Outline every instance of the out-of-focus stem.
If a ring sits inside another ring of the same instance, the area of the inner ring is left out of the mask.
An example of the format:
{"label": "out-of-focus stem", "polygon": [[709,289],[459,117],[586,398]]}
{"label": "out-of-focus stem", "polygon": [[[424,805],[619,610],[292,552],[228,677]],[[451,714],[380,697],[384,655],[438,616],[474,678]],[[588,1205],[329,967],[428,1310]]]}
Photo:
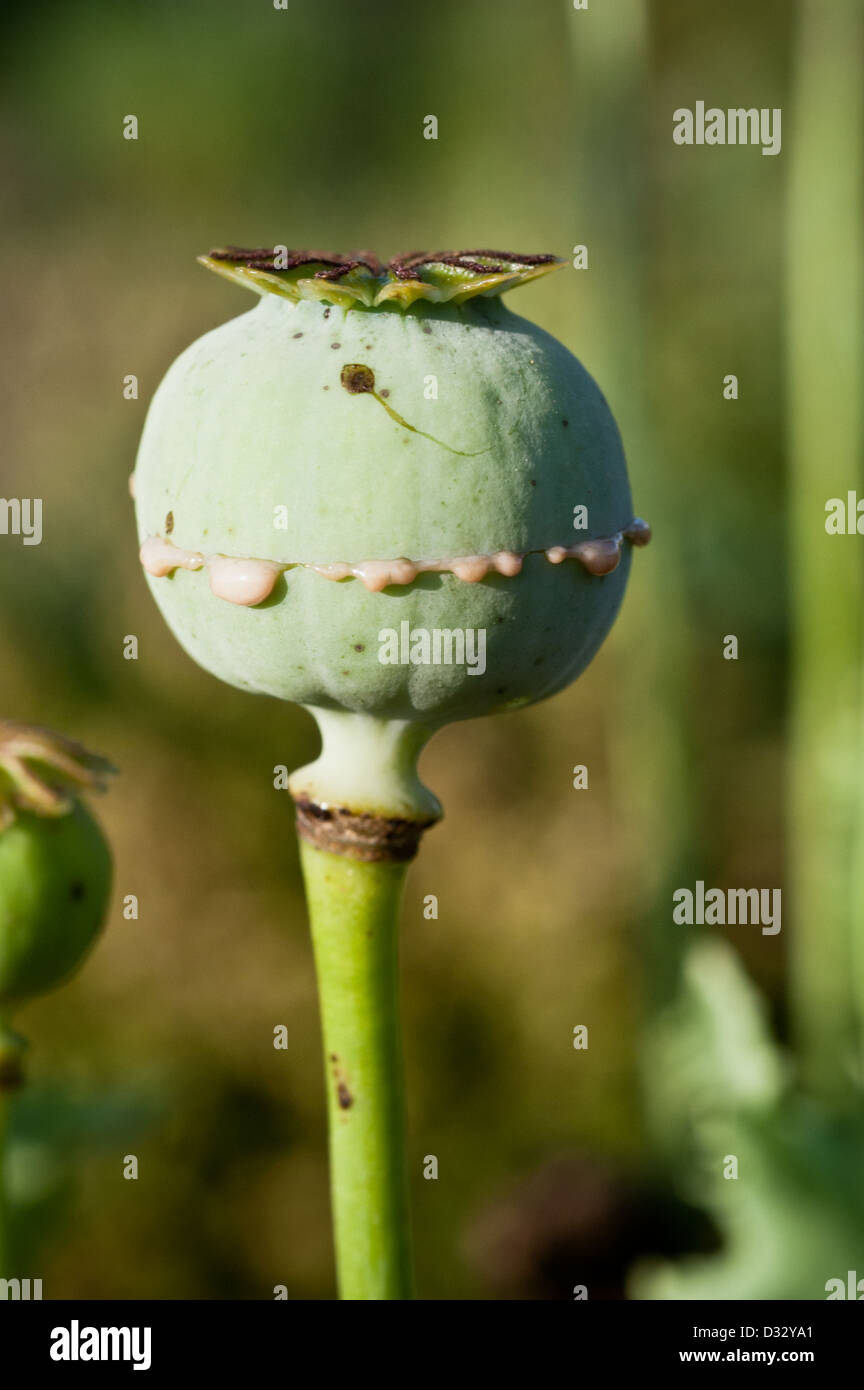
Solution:
{"label": "out-of-focus stem", "polygon": [[15,1253],[13,1246],[11,1208],[8,1187],[8,1140],[11,1109],[14,1097],[24,1078],[23,1060],[27,1045],[24,1039],[10,1027],[4,1015],[0,1012],[0,1278],[15,1277],[13,1266]]}
{"label": "out-of-focus stem", "polygon": [[826,534],[826,501],[861,487],[863,347],[862,343],[864,99],[860,73],[864,20],[862,0],[836,0],[830,5],[804,0],[800,7],[796,49],[794,125],[789,138],[790,181],[787,214],[789,456],[791,489],[789,565],[792,607],[792,674],[789,880],[795,921],[790,960],[793,1019],[805,1082],[828,1099],[842,1097],[861,1045],[864,1004],[864,771],[862,767],[861,668],[864,603],[860,536]]}
{"label": "out-of-focus stem", "polygon": [[10,1093],[0,1088],[0,1279],[13,1277],[10,1223],[10,1208],[7,1184],[6,1164],[10,1101]]}
{"label": "out-of-focus stem", "polygon": [[652,216],[656,202],[642,132],[650,131],[648,8],[644,0],[618,0],[615,4],[568,16],[574,68],[577,200],[573,212],[573,241],[588,244],[591,270],[576,273],[581,331],[586,364],[602,383],[621,428],[639,512],[655,522],[655,544],[627,598],[627,619],[635,630],[650,630],[653,638],[645,651],[638,682],[621,680],[614,693],[616,720],[609,750],[613,785],[622,795],[615,813],[635,824],[644,851],[641,868],[646,913],[638,934],[643,946],[644,988],[649,1009],[659,1007],[675,993],[685,937],[669,932],[671,889],[686,881],[692,863],[693,812],[686,742],[689,710],[685,692],[690,653],[681,555],[678,492],[655,442],[659,424],[648,409],[649,371],[658,354],[646,287],[646,257],[651,255]]}

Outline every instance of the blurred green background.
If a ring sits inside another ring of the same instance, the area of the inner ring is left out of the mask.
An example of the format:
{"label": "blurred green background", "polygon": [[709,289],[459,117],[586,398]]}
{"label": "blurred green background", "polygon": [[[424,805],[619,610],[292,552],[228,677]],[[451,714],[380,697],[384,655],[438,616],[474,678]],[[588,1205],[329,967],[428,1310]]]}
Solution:
{"label": "blurred green background", "polygon": [[[645,1064],[651,1020],[676,991],[687,929],[671,924],[671,889],[688,885],[783,887],[790,622],[788,551],[787,217],[799,8],[785,1],[608,0],[577,13],[567,1],[355,6],[218,0],[49,3],[5,17],[2,91],[4,316],[0,328],[4,495],[44,498],[43,544],[0,538],[0,713],[53,726],[110,756],[123,773],[97,810],[116,851],[116,898],[105,938],[79,979],[20,1018],[33,1044],[30,1091],[20,1101],[11,1172],[46,1297],[268,1298],[283,1283],[292,1299],[333,1297],[318,1019],[289,793],[273,790],[273,767],[314,757],[317,735],[303,711],[223,687],[192,664],[163,625],[140,574],[128,481],[150,395],[181,348],[252,301],[195,266],[195,255],[217,244],[370,247],[383,256],[421,248],[495,246],[565,255],[585,243],[590,265],[520,290],[509,305],[560,337],[598,378],[622,427],[636,510],[655,526],[654,545],[635,557],[629,595],[611,638],[581,682],[545,706],[444,730],[427,751],[421,772],[447,809],[410,876],[402,933],[411,1166],[420,1294],[427,1298],[567,1298],[580,1282],[596,1297],[620,1297],[632,1259],[716,1245],[715,1222],[656,1140],[644,1091],[663,1091],[664,1076]],[[671,139],[673,109],[707,104],[784,108],[783,153],[770,159],[755,148],[678,148]],[[788,1042],[788,906],[780,936],[720,927],[767,998],[776,1038]],[[824,497],[854,486],[836,454],[825,460]],[[589,765],[590,791],[572,790],[572,767]],[[139,1156],[139,1181],[123,1181],[123,1155]],[[123,920],[122,897],[138,894],[140,920]],[[422,1180],[424,1155],[438,1155],[439,1181]],[[573,1051],[573,1026],[589,1026],[589,1050]],[[740,400],[723,400],[725,374],[739,376]],[[739,636],[740,660],[722,659],[727,633]],[[425,894],[439,895],[439,920],[423,919]],[[140,399],[123,399],[123,377],[138,375]],[[125,635],[138,635],[140,659],[123,660]],[[139,140],[122,139],[125,115],[138,116]],[[273,1026],[287,1026],[289,1050],[273,1050]],[[438,116],[439,140],[423,140],[423,118]],[[808,1271],[816,1298],[830,1272]]]}

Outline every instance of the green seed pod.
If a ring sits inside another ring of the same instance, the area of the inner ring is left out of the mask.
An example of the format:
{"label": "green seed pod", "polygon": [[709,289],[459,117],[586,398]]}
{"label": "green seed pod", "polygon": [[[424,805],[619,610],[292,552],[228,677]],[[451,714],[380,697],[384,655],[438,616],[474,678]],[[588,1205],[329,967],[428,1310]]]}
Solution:
{"label": "green seed pod", "polygon": [[649,528],[633,516],[623,451],[613,416],[596,383],[560,342],[502,306],[500,292],[562,265],[555,257],[479,252],[396,258],[383,268],[373,257],[235,250],[211,253],[204,264],[262,293],[259,306],[198,339],[171,367],[150,405],[134,476],[141,555],[153,595],[180,643],[203,667],[235,686],[301,703],[313,710],[325,736],[323,757],[291,781],[299,799],[417,820],[437,814],[437,804],[413,773],[417,753],[431,731],[450,721],[522,706],[558,691],[579,675],[600,646],[619,608],[629,571],[631,545],[646,542]]}
{"label": "green seed pod", "polygon": [[99,826],[74,793],[85,788],[100,788],[111,766],[77,744],[47,730],[10,722],[0,722],[0,1031],[10,1048],[12,1035],[3,1027],[11,1014],[23,1001],[52,989],[74,972],[95,942],[104,920],[111,884],[111,855]]}

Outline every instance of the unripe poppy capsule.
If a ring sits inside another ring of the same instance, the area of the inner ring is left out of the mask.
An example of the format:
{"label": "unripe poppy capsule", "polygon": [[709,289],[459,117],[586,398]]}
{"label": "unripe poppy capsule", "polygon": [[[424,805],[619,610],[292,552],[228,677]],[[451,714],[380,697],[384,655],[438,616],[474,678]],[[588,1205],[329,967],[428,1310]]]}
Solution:
{"label": "unripe poppy capsule", "polygon": [[112,770],[109,763],[70,740],[38,726],[0,721],[0,1088],[8,1084],[21,1043],[8,1027],[8,1020],[22,1003],[57,986],[76,970],[93,945],[103,925],[111,883],[111,855],[98,824],[79,799],[81,790],[100,788]]}
{"label": "unripe poppy capsule", "polygon": [[[431,731],[450,721],[526,705],[566,687],[590,662],[614,620],[627,581],[631,548],[650,539],[646,523],[634,518],[620,436],[607,403],[592,377],[559,341],[502,306],[500,292],[564,265],[554,257],[484,251],[400,257],[383,266],[366,252],[345,257],[277,251],[217,251],[202,259],[208,267],[260,292],[260,305],[200,338],[170,367],[150,406],[133,479],[142,558],[153,595],[180,642],[202,666],[233,685],[310,706],[324,731],[324,757],[291,782],[301,800],[418,819],[436,814],[437,804],[412,775],[416,753]],[[341,716],[353,716],[346,738],[359,748],[346,771]]]}

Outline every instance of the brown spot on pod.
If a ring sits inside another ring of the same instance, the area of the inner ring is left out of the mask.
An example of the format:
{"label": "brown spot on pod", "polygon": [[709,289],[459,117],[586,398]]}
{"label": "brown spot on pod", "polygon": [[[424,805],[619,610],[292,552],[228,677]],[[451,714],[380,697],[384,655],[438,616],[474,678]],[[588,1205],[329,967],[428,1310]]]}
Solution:
{"label": "brown spot on pod", "polygon": [[169,511],[166,516],[165,523],[165,531],[168,536],[173,532],[174,526],[174,516],[173,511]]}
{"label": "brown spot on pod", "polygon": [[375,387],[375,379],[373,370],[364,364],[346,364],[342,369],[340,380],[343,388],[351,394],[374,393]]}

